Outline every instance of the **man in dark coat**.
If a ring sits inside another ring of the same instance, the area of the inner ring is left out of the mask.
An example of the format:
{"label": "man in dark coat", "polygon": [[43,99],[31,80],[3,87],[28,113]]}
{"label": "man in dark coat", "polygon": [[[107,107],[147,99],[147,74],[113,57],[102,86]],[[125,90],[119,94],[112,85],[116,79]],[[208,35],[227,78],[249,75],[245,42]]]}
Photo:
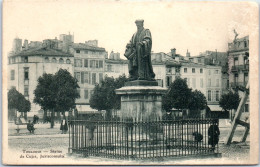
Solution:
{"label": "man in dark coat", "polygon": [[219,137],[220,133],[218,126],[216,123],[215,123],[214,122],[212,126],[211,124],[208,130],[208,145],[211,145],[212,147],[213,152],[215,149],[215,145],[217,145],[219,141]]}
{"label": "man in dark coat", "polygon": [[27,128],[30,133],[34,133],[35,127],[34,129],[34,124],[30,122],[32,121],[30,119],[27,124]]}
{"label": "man in dark coat", "polygon": [[151,33],[149,29],[144,29],[143,24],[144,20],[136,20],[135,22],[137,27],[137,31],[132,37],[129,43],[127,44],[126,49],[125,56],[129,61],[129,69],[130,79],[133,80],[154,80],[155,75],[153,71],[151,60],[151,56],[152,40]]}

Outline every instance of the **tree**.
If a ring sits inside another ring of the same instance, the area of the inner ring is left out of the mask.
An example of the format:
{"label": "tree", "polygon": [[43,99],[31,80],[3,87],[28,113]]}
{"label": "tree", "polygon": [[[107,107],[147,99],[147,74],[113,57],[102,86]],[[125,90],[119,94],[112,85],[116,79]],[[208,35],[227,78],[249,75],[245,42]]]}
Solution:
{"label": "tree", "polygon": [[114,109],[119,109],[120,107],[121,102],[120,101],[120,96],[116,95],[115,90],[121,88],[127,80],[126,76],[124,75],[122,75],[115,79],[112,77],[105,77],[105,78],[101,83],[96,85],[93,91],[93,93],[90,99],[90,107],[91,107],[98,110],[106,110],[106,118],[109,119],[111,118],[111,110]]}
{"label": "tree", "polygon": [[8,91],[8,108],[10,113],[12,109],[13,110],[17,110],[18,112],[25,113],[29,112],[31,109],[31,105],[30,101],[25,99],[24,95],[23,95],[14,88],[13,88]]}
{"label": "tree", "polygon": [[191,89],[189,89],[187,84],[185,80],[180,78],[176,78],[173,83],[172,82],[166,94],[166,95],[163,96],[163,101],[162,105],[163,109],[167,111],[172,108],[175,108],[179,110],[187,109],[188,107],[189,102],[189,98],[191,94]]}
{"label": "tree", "polygon": [[193,112],[192,115],[195,115],[199,113],[196,113],[200,110],[202,110],[206,108],[207,106],[207,101],[205,95],[201,92],[197,90],[194,91],[193,92],[192,90],[191,95],[189,99],[189,109]]}
{"label": "tree", "polygon": [[38,79],[38,83],[35,90],[34,89],[34,94],[35,96],[33,102],[40,105],[44,111],[44,115],[45,119],[47,115],[47,110],[51,111],[51,128],[53,128],[54,124],[54,117],[55,99],[55,90],[53,84],[53,75],[44,73],[42,77],[41,75]]}
{"label": "tree", "polygon": [[43,74],[43,76],[39,77],[38,82],[38,84],[34,92],[35,95],[34,102],[42,107],[43,110],[50,110],[51,112],[51,128],[55,127],[54,126],[54,112],[62,112],[64,117],[65,112],[75,108],[75,99],[79,97],[79,93],[77,92],[77,88],[79,88],[77,81],[67,70],[61,69],[59,71],[54,74],[56,75],[48,74]]}
{"label": "tree", "polygon": [[75,108],[76,104],[75,103],[76,98],[79,98],[80,96],[77,90],[79,87],[77,83],[78,82],[67,70],[61,69],[54,75],[53,79],[54,81],[53,83],[55,91],[55,111],[63,112],[62,113],[65,118],[65,111],[69,111]]}
{"label": "tree", "polygon": [[222,109],[226,111],[229,110],[236,110],[240,102],[240,100],[239,96],[237,92],[234,93],[230,91],[226,94],[223,94],[220,99],[219,104]]}

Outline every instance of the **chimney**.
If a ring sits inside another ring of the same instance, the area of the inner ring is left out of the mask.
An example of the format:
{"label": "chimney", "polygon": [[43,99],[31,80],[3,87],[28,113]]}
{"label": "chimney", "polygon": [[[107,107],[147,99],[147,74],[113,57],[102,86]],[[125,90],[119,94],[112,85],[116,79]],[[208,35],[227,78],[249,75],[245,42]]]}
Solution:
{"label": "chimney", "polygon": [[114,59],[114,52],[112,50],[109,56],[109,59]]}
{"label": "chimney", "polygon": [[178,56],[176,56],[175,59],[178,63],[180,59],[180,57]]}
{"label": "chimney", "polygon": [[174,48],[172,49],[171,50],[171,57],[174,58],[176,54],[176,49]]}
{"label": "chimney", "polygon": [[26,38],[24,41],[23,47],[24,45],[25,50],[29,49],[28,48],[28,40]]}
{"label": "chimney", "polygon": [[186,57],[190,57],[190,51],[189,53],[187,49]]}

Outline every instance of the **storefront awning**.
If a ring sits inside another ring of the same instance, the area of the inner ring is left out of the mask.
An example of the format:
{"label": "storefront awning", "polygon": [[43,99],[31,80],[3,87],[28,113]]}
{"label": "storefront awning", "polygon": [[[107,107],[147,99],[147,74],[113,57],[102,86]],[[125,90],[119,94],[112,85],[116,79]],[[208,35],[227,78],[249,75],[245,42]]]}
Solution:
{"label": "storefront awning", "polygon": [[223,109],[218,105],[208,105],[208,107],[209,107],[211,111],[222,111]]}
{"label": "storefront awning", "polygon": [[85,114],[98,112],[98,110],[93,109],[89,106],[91,105],[76,105],[76,107],[79,115],[80,114]]}

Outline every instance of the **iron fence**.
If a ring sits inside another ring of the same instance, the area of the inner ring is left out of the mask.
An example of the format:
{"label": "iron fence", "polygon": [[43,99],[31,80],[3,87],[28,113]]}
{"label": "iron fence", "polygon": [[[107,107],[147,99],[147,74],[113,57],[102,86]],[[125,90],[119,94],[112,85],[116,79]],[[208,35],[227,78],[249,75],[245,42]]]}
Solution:
{"label": "iron fence", "polygon": [[82,154],[85,156],[95,156],[125,159],[131,158],[144,159],[149,158],[172,157],[176,157],[194,155],[206,155],[218,153],[218,145],[214,146],[210,145],[210,142],[218,142],[218,138],[210,139],[212,141],[209,141],[209,135],[211,135],[209,131],[210,126],[218,127],[218,119],[206,118],[201,119],[164,120],[148,121],[145,120],[139,121],[127,119],[126,120],[108,121],[92,121],[74,120],[69,122],[69,153],[77,153]]}

